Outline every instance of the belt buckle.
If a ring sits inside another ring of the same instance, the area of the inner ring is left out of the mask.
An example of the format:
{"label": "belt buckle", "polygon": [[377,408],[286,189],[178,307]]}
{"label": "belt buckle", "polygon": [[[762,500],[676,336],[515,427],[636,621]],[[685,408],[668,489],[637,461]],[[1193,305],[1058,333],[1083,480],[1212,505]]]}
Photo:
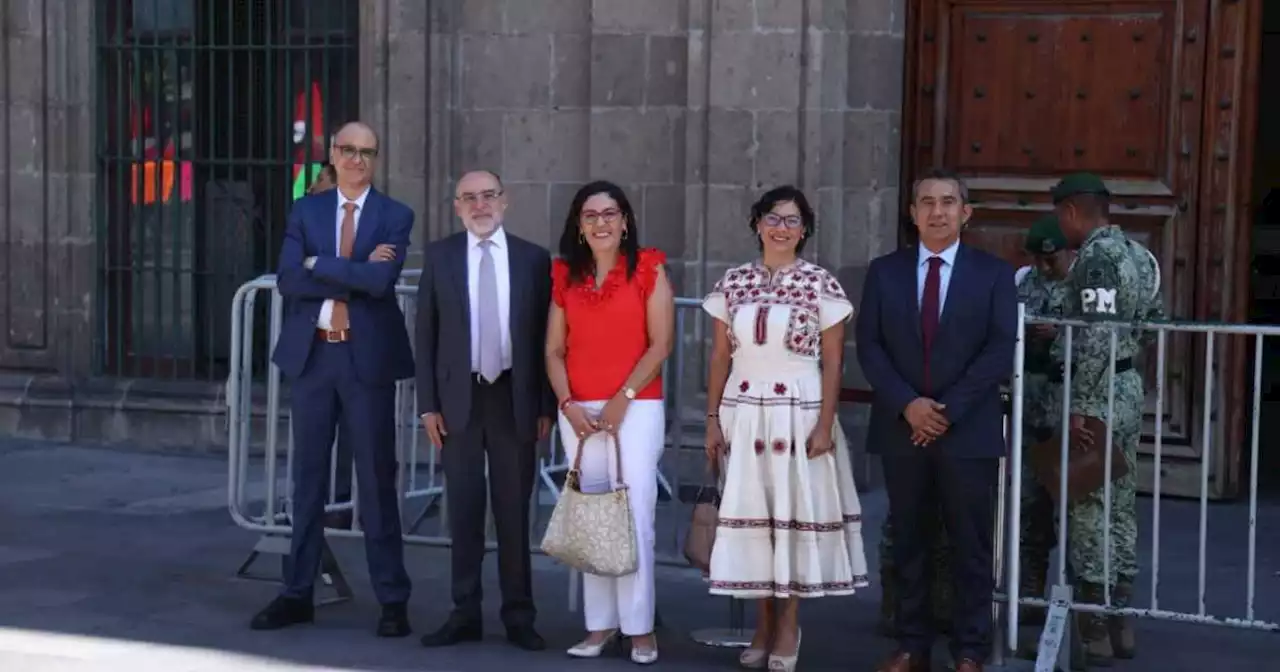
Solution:
{"label": "belt buckle", "polygon": [[343,333],[337,330],[327,330],[325,333],[325,342],[329,344],[339,344],[344,342]]}

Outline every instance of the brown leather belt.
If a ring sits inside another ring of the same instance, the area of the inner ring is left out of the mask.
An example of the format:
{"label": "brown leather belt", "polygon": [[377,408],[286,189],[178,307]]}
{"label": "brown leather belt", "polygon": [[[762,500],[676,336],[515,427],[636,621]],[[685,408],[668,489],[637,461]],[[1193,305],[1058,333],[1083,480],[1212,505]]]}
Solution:
{"label": "brown leather belt", "polygon": [[316,333],[318,340],[327,343],[347,343],[350,339],[350,329],[338,330],[333,330],[317,329]]}

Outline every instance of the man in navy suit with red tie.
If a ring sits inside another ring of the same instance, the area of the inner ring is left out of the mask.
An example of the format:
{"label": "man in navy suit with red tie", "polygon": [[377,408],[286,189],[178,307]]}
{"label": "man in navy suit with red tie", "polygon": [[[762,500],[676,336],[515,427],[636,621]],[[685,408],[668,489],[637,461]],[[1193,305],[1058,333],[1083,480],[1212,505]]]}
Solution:
{"label": "man in navy suit with red tie", "polygon": [[952,649],[957,672],[980,672],[991,647],[992,553],[999,459],[1005,452],[1000,385],[1010,377],[1016,336],[1016,296],[1013,267],[997,257],[960,243],[960,232],[972,213],[964,181],[952,173],[937,170],[914,183],[911,215],[919,236],[919,244],[875,259],[869,267],[856,329],[858,360],[875,393],[867,446],[881,455],[894,533],[893,557],[898,579],[897,632],[899,651],[879,669],[883,672],[928,672],[934,637],[928,568],[939,509],[951,543],[953,592]]}
{"label": "man in navy suit with red tie", "polygon": [[280,595],[252,619],[252,629],[277,629],[313,620],[313,587],[321,564],[324,507],[329,484],[331,450],[337,432],[343,434],[355,461],[360,515],[373,589],[383,609],[375,631],[382,637],[402,637],[411,634],[406,608],[411,586],[405,569],[397,490],[397,457],[395,449],[395,385],[398,380],[414,377],[415,369],[404,317],[396,299],[395,287],[405,259],[415,216],[411,209],[371,188],[378,151],[378,137],[368,125],[354,121],[343,126],[333,137],[330,158],[337,173],[338,188],[299,199],[290,214],[279,260],[278,283],[280,293],[290,299],[273,360],[289,379],[294,442],[292,547]]}

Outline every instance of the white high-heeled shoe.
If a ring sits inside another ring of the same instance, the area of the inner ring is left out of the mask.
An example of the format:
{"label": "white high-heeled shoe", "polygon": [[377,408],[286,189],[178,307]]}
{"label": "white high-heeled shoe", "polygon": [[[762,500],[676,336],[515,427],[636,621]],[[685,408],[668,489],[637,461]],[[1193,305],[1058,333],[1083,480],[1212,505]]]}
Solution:
{"label": "white high-heeled shoe", "polygon": [[577,658],[596,658],[600,657],[606,648],[615,642],[619,634],[619,630],[612,630],[602,639],[597,644],[592,644],[585,640],[575,645],[571,648],[567,650],[567,655]]}
{"label": "white high-heeled shoe", "polygon": [[771,653],[768,657],[768,668],[770,671],[783,672],[794,672],[798,661],[802,636],[802,631],[798,630],[797,635],[796,650],[794,654],[789,656],[783,656]]}
{"label": "white high-heeled shoe", "polygon": [[740,666],[745,669],[763,669],[767,667],[768,663],[768,649],[746,648],[740,655],[738,661]]}
{"label": "white high-heeled shoe", "polygon": [[630,653],[630,658],[633,663],[640,665],[649,665],[657,662],[659,655],[656,636],[653,637],[653,648],[646,650],[642,650],[636,647],[633,642]]}

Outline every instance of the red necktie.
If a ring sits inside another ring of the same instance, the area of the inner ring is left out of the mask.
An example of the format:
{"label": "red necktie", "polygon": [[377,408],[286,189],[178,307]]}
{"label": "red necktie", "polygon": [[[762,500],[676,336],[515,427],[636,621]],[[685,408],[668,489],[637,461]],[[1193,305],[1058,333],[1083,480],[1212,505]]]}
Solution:
{"label": "red necktie", "polygon": [[923,343],[923,377],[925,394],[932,393],[930,377],[930,363],[932,346],[939,322],[940,288],[940,270],[943,260],[937,256],[931,256],[928,260],[928,269],[926,277],[920,306],[921,322],[921,331]]}

